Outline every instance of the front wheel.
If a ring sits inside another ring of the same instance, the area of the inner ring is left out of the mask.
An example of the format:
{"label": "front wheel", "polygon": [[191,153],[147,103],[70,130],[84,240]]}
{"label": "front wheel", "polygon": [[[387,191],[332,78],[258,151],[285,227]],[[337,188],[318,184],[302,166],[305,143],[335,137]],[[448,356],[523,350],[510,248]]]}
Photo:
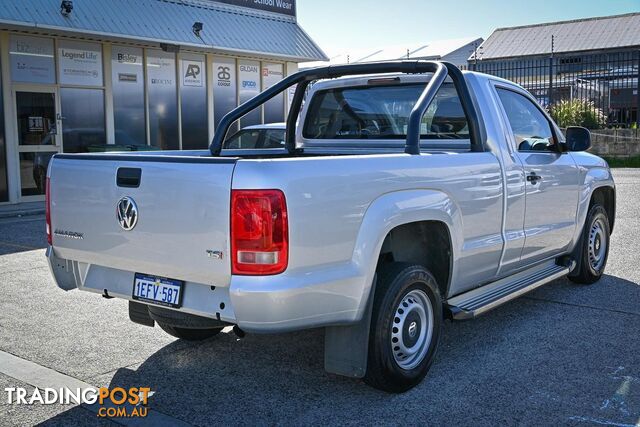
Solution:
{"label": "front wheel", "polygon": [[581,241],[580,255],[580,267],[576,272],[569,276],[569,279],[574,282],[584,284],[591,284],[599,280],[603,274],[605,269],[608,257],[610,237],[610,229],[608,216],[604,207],[599,204],[594,204],[590,209],[586,219]]}
{"label": "front wheel", "polygon": [[406,391],[418,384],[427,373],[433,361],[439,340],[442,323],[442,303],[435,278],[428,270],[421,266],[402,263],[392,263],[379,270],[371,320],[367,371],[364,379],[367,384],[384,391],[397,393]]}

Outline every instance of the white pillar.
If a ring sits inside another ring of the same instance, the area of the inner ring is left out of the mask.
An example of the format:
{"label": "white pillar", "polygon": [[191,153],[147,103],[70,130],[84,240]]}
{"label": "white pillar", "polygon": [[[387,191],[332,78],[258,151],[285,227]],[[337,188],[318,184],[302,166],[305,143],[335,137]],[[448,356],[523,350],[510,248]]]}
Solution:
{"label": "white pillar", "polygon": [[115,144],[114,106],[113,103],[112,76],[112,64],[111,60],[112,52],[112,48],[110,43],[103,43],[103,61],[104,77],[105,99],[105,114],[106,136],[107,144]]}
{"label": "white pillar", "polygon": [[20,197],[19,176],[19,164],[18,141],[16,140],[17,132],[17,125],[14,112],[15,107],[13,104],[13,89],[11,84],[9,51],[10,47],[9,42],[9,32],[3,31],[0,35],[0,51],[2,55],[1,62],[2,68],[1,72],[2,78],[2,87],[4,112],[7,172],[9,199],[9,203],[17,203]]}
{"label": "white pillar", "polygon": [[[285,117],[289,116],[288,115],[289,109],[295,90],[294,92],[295,86],[286,91],[285,96]],[[297,72],[298,72],[298,64],[291,62],[287,62],[285,66],[286,70],[285,71],[285,76],[287,77]]]}

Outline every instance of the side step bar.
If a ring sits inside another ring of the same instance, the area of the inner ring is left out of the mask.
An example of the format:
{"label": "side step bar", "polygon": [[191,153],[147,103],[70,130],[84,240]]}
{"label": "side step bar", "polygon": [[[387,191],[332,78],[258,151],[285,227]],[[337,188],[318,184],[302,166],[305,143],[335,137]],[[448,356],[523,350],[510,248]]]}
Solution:
{"label": "side step bar", "polygon": [[554,261],[523,271],[514,275],[464,293],[450,299],[446,302],[454,320],[463,320],[472,319],[494,308],[520,296],[554,280],[567,275],[575,268],[576,262],[572,260],[567,260],[566,265],[559,265]]}

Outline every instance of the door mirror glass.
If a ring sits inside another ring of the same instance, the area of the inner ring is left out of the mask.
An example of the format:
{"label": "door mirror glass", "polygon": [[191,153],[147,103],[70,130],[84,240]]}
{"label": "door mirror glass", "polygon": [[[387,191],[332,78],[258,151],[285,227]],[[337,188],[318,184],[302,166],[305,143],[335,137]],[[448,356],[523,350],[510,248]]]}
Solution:
{"label": "door mirror glass", "polygon": [[588,150],[591,146],[591,138],[590,131],[583,127],[574,126],[566,128],[566,146],[569,151],[576,151],[576,152]]}

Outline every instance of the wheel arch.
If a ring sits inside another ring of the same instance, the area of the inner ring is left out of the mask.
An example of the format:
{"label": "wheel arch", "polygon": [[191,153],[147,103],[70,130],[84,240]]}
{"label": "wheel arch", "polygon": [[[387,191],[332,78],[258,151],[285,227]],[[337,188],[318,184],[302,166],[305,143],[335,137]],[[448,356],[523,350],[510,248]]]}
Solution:
{"label": "wheel arch", "polygon": [[450,230],[443,221],[424,220],[423,221],[411,222],[399,225],[389,231],[383,242],[379,256],[377,270],[385,264],[393,262],[401,262],[421,265],[430,271],[435,278],[442,298],[448,297],[451,280],[452,260],[452,247]]}
{"label": "wheel arch", "polygon": [[607,213],[610,231],[612,234],[615,222],[616,204],[616,196],[615,187],[606,185],[595,188],[592,192],[589,205],[590,207],[597,203],[603,206]]}
{"label": "wheel arch", "polygon": [[[372,294],[373,281],[379,262],[385,262],[385,254],[395,254],[395,261],[415,262],[428,268],[436,265],[422,255],[416,247],[403,249],[399,247],[414,232],[419,232],[420,241],[434,241],[428,238],[428,232],[436,232],[438,241],[447,245],[447,267],[443,268],[439,266],[437,275],[432,271],[441,287],[442,297],[446,297],[449,286],[455,279],[457,261],[463,242],[461,211],[453,199],[447,194],[438,190],[426,189],[422,190],[410,190],[388,193],[373,201],[364,215],[354,250],[353,262],[363,273],[364,287],[360,304],[358,319],[362,317],[368,300]],[[395,237],[396,245],[392,244]]]}
{"label": "wheel arch", "polygon": [[[366,372],[371,315],[376,288],[374,283],[384,244],[390,245],[388,236],[399,232],[406,233],[419,227],[425,231],[439,229],[440,235],[444,237],[444,229],[449,246],[450,263],[447,269],[446,290],[455,277],[456,260],[463,242],[461,213],[459,208],[449,195],[439,190],[408,190],[384,194],[371,203],[364,215],[353,252],[352,266],[356,268],[363,287],[355,324],[328,326],[325,330],[325,370],[332,373],[353,377],[363,377]],[[414,252],[398,252],[402,258]],[[423,260],[417,264],[425,264]]]}
{"label": "wheel arch", "polygon": [[612,234],[615,222],[616,206],[616,196],[615,185],[613,178],[609,169],[604,167],[594,167],[588,169],[584,179],[577,211],[576,222],[576,227],[570,255],[577,263],[576,267],[570,276],[577,274],[581,267],[581,249],[583,245],[583,232],[586,222],[588,213],[592,206],[597,203],[601,204],[607,212],[610,232]]}

